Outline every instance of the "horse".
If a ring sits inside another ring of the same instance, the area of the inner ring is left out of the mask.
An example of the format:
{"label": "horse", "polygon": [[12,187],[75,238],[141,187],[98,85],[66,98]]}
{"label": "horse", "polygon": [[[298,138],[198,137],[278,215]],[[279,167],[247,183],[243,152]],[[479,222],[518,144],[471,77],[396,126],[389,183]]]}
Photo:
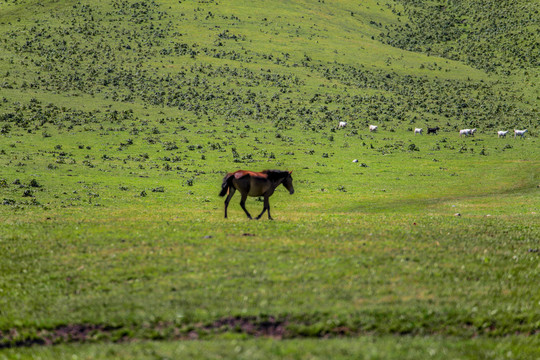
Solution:
{"label": "horse", "polygon": [[276,188],[281,184],[288,190],[291,196],[294,192],[292,175],[292,171],[272,170],[265,170],[261,172],[255,172],[243,170],[238,170],[232,173],[229,173],[223,178],[222,189],[219,195],[223,197],[228,193],[225,203],[225,210],[224,217],[227,218],[227,208],[230,201],[236,190],[240,191],[241,195],[240,205],[249,219],[253,219],[245,206],[247,196],[257,197],[264,196],[264,206],[262,211],[256,218],[257,220],[261,218],[265,211],[268,211],[268,219],[273,220],[270,213],[269,197],[273,194]]}

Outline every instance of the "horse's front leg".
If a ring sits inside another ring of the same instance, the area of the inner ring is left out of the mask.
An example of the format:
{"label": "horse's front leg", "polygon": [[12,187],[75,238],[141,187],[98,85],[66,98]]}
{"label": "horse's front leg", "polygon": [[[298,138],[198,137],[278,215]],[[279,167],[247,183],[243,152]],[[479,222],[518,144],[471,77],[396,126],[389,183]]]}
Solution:
{"label": "horse's front leg", "polygon": [[273,218],[271,216],[270,211],[269,198],[268,196],[265,200],[265,205],[267,209],[268,215],[269,220],[273,220]]}
{"label": "horse's front leg", "polygon": [[264,200],[264,205],[263,210],[259,216],[255,219],[260,219],[266,210],[267,212],[268,210],[268,216],[269,220],[273,220],[273,219],[270,214],[269,196],[270,195],[265,195]]}
{"label": "horse's front leg", "polygon": [[240,203],[240,204],[242,208],[245,212],[249,219],[253,219],[252,218],[250,214],[247,210],[245,206],[246,198],[247,200],[248,193],[242,193],[242,197]]}
{"label": "horse's front leg", "polygon": [[264,197],[264,204],[262,212],[255,218],[258,220],[261,218],[265,211],[269,210],[269,198],[266,194]]}

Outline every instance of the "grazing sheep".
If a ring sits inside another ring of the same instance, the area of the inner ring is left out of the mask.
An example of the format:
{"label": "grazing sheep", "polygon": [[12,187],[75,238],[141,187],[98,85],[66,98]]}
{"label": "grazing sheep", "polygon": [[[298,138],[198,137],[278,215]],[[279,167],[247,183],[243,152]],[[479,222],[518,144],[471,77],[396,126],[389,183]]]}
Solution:
{"label": "grazing sheep", "polygon": [[436,134],[439,129],[440,131],[440,129],[438,126],[433,128],[428,127],[427,130],[427,134],[434,133],[432,134]]}
{"label": "grazing sheep", "polygon": [[422,134],[422,128],[415,128],[414,131],[415,136],[417,134],[423,135]]}
{"label": "grazing sheep", "polygon": [[338,128],[342,128],[346,127],[347,123],[348,122],[340,121],[338,125]]}
{"label": "grazing sheep", "polygon": [[497,134],[498,134],[498,138],[499,138],[503,137],[504,139],[509,131],[498,131]]}
{"label": "grazing sheep", "polygon": [[374,125],[369,125],[369,131],[372,132],[376,132],[378,128],[378,126]]}
{"label": "grazing sheep", "polygon": [[475,128],[473,128],[472,130],[471,128],[470,135],[474,136],[474,132],[475,133],[477,129]]}
{"label": "grazing sheep", "polygon": [[521,136],[519,137],[524,138],[525,133],[528,131],[527,129],[521,130],[514,129],[514,134],[515,136],[513,137]]}
{"label": "grazing sheep", "polygon": [[462,131],[461,129],[459,133],[460,135],[461,138],[464,134],[467,138],[467,136],[472,135],[471,130],[472,129],[462,129]]}

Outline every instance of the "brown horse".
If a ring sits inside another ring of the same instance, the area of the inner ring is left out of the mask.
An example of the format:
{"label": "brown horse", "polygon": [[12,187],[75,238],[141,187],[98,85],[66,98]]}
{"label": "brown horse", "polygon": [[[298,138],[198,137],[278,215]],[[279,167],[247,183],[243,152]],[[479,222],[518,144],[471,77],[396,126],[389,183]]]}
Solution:
{"label": "brown horse", "polygon": [[274,192],[277,187],[281,184],[289,191],[291,195],[295,192],[292,183],[292,171],[270,170],[265,170],[261,172],[256,172],[241,170],[231,173],[229,173],[223,178],[222,189],[219,195],[224,196],[228,193],[225,203],[225,218],[227,218],[227,208],[230,201],[236,190],[240,190],[241,196],[240,205],[245,212],[249,219],[253,219],[245,206],[247,196],[257,197],[258,196],[264,196],[264,207],[262,212],[255,219],[260,219],[264,212],[268,210],[268,219],[273,220],[270,214],[269,198]]}

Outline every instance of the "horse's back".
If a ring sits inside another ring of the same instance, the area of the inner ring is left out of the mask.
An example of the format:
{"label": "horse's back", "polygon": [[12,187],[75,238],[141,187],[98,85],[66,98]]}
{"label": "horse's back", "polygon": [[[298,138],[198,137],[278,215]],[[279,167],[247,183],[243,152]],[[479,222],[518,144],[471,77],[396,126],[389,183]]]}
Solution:
{"label": "horse's back", "polygon": [[236,189],[242,193],[247,193],[248,196],[261,196],[271,187],[271,183],[268,178],[267,174],[263,172],[256,172],[244,170],[239,170],[231,174],[231,176],[234,176],[233,184]]}
{"label": "horse's back", "polygon": [[238,170],[235,172],[230,174],[233,175],[235,179],[240,179],[245,177],[262,178],[266,179],[267,177],[267,175],[263,173],[244,170]]}

